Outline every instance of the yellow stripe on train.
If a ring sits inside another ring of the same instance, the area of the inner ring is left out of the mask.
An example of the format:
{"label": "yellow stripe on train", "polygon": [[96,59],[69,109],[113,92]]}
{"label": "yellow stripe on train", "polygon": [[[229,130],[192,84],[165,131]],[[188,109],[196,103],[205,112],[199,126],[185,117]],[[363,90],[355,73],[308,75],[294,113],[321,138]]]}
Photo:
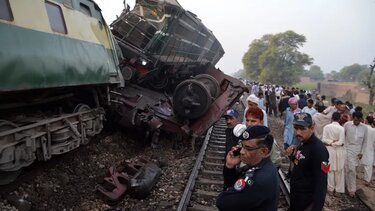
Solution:
{"label": "yellow stripe on train", "polygon": [[[93,17],[91,17],[77,10],[68,7],[63,4],[54,1],[34,0],[9,0],[10,8],[14,18],[12,21],[8,21],[0,19],[0,22],[17,26],[29,29],[72,38],[75,39],[103,45],[108,49],[113,49],[110,43],[108,33],[108,27],[101,21]],[[47,13],[45,2],[49,2],[59,6],[63,14],[67,31],[67,34],[59,33],[52,31]],[[85,27],[90,26],[92,27]]]}

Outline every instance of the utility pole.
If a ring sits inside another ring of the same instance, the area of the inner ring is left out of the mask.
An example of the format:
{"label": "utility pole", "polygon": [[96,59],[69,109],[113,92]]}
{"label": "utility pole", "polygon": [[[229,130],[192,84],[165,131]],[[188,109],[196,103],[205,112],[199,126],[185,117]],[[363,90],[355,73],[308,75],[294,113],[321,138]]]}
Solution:
{"label": "utility pole", "polygon": [[372,77],[374,72],[375,66],[375,59],[374,57],[373,63],[369,66],[370,70],[370,75],[366,83],[366,84],[369,89],[369,105],[372,106],[373,104],[374,99],[375,95],[375,89],[373,81],[373,77]]}

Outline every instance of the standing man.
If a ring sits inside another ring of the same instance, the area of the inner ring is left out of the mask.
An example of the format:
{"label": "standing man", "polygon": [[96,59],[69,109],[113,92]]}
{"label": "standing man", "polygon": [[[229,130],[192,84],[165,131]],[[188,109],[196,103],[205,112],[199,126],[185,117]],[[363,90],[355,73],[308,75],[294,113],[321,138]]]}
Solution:
{"label": "standing man", "polygon": [[[261,109],[257,107],[258,108],[251,108],[247,111],[246,116],[246,128],[252,127],[257,125],[259,126],[263,125],[263,113]],[[270,153],[270,158],[275,167],[279,168],[281,165],[281,153],[279,148],[275,140],[274,139],[272,149]]]}
{"label": "standing man", "polygon": [[[259,109],[259,98],[252,94],[250,95],[249,95],[246,101],[247,101],[247,107],[245,108],[244,115],[243,124],[245,124],[246,117],[246,113],[249,108],[254,108],[258,107]],[[263,118],[263,122],[264,126],[268,127],[267,116],[266,112],[262,109],[261,109],[263,113],[264,117]]]}
{"label": "standing man", "polygon": [[326,99],[326,96],[324,95],[321,96],[321,101],[323,104],[323,105],[327,107],[328,105],[329,107],[329,103]]}
{"label": "standing man", "polygon": [[227,129],[225,130],[226,138],[226,145],[225,158],[227,154],[232,148],[232,147],[237,145],[240,139],[233,134],[233,129],[236,125],[240,123],[239,114],[236,110],[232,109],[228,109],[224,116],[227,125]]}
{"label": "standing man", "polygon": [[277,102],[275,89],[273,86],[271,90],[270,89],[269,102],[269,109],[268,113],[271,117],[272,113],[276,118],[277,116]]}
{"label": "standing man", "polygon": [[284,113],[288,106],[288,100],[289,100],[291,96],[290,97],[291,93],[287,90],[285,90],[281,93],[281,97],[279,102],[277,106],[278,106],[278,110],[280,113],[280,118],[284,117],[283,116],[283,112]]}
{"label": "standing man", "polygon": [[367,134],[368,130],[366,125],[362,123],[363,117],[362,112],[357,111],[352,114],[353,120],[345,123],[344,127],[345,129],[345,141],[347,153],[347,157],[345,167],[345,172],[346,184],[349,196],[354,197],[356,190],[356,168],[364,153],[367,140]]}
{"label": "standing man", "polygon": [[320,139],[322,139],[323,132],[323,128],[327,125],[331,123],[331,118],[329,118],[333,115],[327,115],[323,114],[324,109],[325,111],[325,107],[321,102],[315,105],[316,109],[318,112],[313,115],[312,117],[315,124],[314,131],[315,136]]}
{"label": "standing man", "polygon": [[367,142],[361,163],[363,164],[364,168],[364,178],[366,186],[370,186],[372,177],[374,158],[374,145],[375,137],[374,118],[371,116],[367,116],[365,122],[368,128]]}
{"label": "standing man", "polygon": [[317,113],[316,109],[313,107],[314,103],[315,102],[311,99],[308,99],[307,102],[307,106],[305,106],[302,110],[302,112],[307,113],[308,113],[312,116],[316,113]]}
{"label": "standing man", "polygon": [[345,104],[340,101],[337,103],[341,103],[340,102],[343,104],[339,104],[339,106],[338,111],[339,111],[341,116],[339,121],[340,125],[344,125],[347,122],[353,120],[351,119],[352,115],[350,112],[350,111],[349,107]]}
{"label": "standing man", "polygon": [[[253,126],[245,130],[240,137],[241,141],[241,148],[240,155],[236,156],[233,152],[236,150],[235,148],[229,152],[226,158],[226,163],[224,169],[224,179],[227,184],[230,184],[230,188],[222,192],[218,197],[215,205],[222,211],[226,210],[230,211],[234,210],[238,211],[245,210],[277,210],[279,191],[279,182],[277,172],[269,157],[269,154],[272,148],[273,138],[268,128],[264,126]],[[241,161],[246,164],[244,167],[236,168]]]}
{"label": "standing man", "polygon": [[323,114],[330,116],[328,117],[331,118],[332,114],[337,111],[339,106],[338,106],[337,102],[338,103],[341,101],[335,98],[332,98],[331,101],[331,105],[326,108],[323,112]]}
{"label": "standing man", "polygon": [[338,193],[345,193],[345,189],[344,170],[346,155],[346,151],[344,147],[345,139],[345,130],[338,122],[340,118],[340,112],[334,112],[332,116],[332,123],[327,125],[323,129],[323,136],[322,141],[326,146],[329,153],[330,169],[328,175],[328,192],[332,194],[335,190]]}
{"label": "standing man", "polygon": [[329,157],[328,151],[321,141],[314,135],[314,127],[311,115],[307,113],[298,113],[294,115],[293,127],[294,125],[295,135],[301,143],[298,147],[294,149],[292,160],[294,164],[294,167],[291,174],[290,185],[290,211],[313,210],[322,210],[324,204],[327,188],[327,174],[329,170],[329,165],[328,161]]}
{"label": "standing man", "polygon": [[301,110],[298,106],[298,101],[295,97],[291,97],[288,101],[289,107],[285,110],[284,121],[284,131],[283,135],[284,139],[284,149],[287,149],[289,146],[298,144],[298,141],[296,137],[294,136],[293,123],[294,114],[301,112]]}

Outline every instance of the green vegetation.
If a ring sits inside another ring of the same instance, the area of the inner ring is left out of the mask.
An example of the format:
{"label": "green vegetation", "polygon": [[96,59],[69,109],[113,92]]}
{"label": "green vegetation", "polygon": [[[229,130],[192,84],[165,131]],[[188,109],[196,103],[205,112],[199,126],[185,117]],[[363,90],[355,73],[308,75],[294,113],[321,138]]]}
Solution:
{"label": "green vegetation", "polygon": [[308,82],[310,83],[298,83],[294,85],[293,86],[293,87],[297,87],[304,90],[313,90],[317,89],[317,83],[313,82]]}
{"label": "green vegetation", "polygon": [[308,71],[306,71],[305,75],[310,78],[317,81],[318,80],[324,80],[324,75],[320,67],[316,65],[312,65]]}
{"label": "green vegetation", "polygon": [[367,76],[368,78],[367,73],[370,73],[369,68],[367,65],[351,64],[353,65],[346,66],[342,68],[339,72],[333,71],[330,73],[333,79],[334,78],[340,80],[338,81],[356,82],[360,82],[366,78]]}
{"label": "green vegetation", "polygon": [[309,55],[299,52],[299,48],[302,47],[306,40],[305,36],[296,33],[292,31],[286,31],[286,32],[275,34],[266,34],[260,39],[254,40],[250,45],[248,50],[243,57],[242,61],[244,66],[244,71],[246,77],[266,83],[285,85],[289,86],[298,82],[300,77],[304,71],[304,66],[312,64],[312,59]]}

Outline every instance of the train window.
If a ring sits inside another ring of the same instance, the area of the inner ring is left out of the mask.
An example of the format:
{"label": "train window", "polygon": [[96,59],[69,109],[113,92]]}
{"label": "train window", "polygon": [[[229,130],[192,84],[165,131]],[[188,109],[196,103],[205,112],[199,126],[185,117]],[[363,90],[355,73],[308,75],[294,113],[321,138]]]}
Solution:
{"label": "train window", "polygon": [[63,2],[62,2],[65,7],[72,9],[73,7],[73,5],[72,0],[63,0]]}
{"label": "train window", "polygon": [[67,32],[64,19],[61,8],[57,5],[49,2],[45,2],[46,7],[51,29],[55,32],[66,34]]}
{"label": "train window", "polygon": [[89,6],[86,5],[82,3],[80,3],[80,11],[85,14],[89,16],[92,16]]}
{"label": "train window", "polygon": [[9,2],[9,0],[0,0],[0,19],[11,21],[13,20],[13,17]]}

